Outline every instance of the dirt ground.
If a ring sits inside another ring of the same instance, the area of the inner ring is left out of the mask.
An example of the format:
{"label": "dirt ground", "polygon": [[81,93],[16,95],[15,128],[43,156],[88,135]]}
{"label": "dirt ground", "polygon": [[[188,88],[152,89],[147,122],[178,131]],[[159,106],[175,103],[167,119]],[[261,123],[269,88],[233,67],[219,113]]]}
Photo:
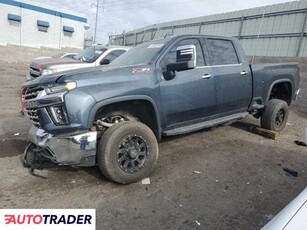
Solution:
{"label": "dirt ground", "polygon": [[[298,101],[293,104],[287,126],[276,141],[267,139],[249,132],[249,127],[260,122],[252,116],[229,126],[215,128],[186,135],[164,139],[159,145],[160,156],[156,169],[150,176],[151,184],[146,186],[139,183],[124,186],[115,184],[106,180],[96,167],[82,169],[64,168],[36,171],[42,178],[32,176],[21,164],[21,155],[27,143],[27,133],[31,124],[28,119],[19,117],[19,99],[20,85],[24,82],[27,66],[23,64],[0,63],[0,208],[96,208],[97,229],[258,229],[263,226],[307,186],[307,148],[295,145],[293,141],[302,139],[307,122],[307,64],[301,64],[302,94]],[[284,173],[283,168],[289,168],[298,172],[298,178],[291,178]]]}

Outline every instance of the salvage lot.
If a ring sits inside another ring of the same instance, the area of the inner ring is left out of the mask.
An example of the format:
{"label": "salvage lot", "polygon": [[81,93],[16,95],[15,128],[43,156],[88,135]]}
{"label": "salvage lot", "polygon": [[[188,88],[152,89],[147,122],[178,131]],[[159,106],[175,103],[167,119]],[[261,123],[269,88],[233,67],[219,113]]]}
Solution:
{"label": "salvage lot", "polygon": [[[32,176],[21,164],[21,155],[26,145],[27,133],[31,124],[28,119],[19,117],[20,100],[19,102],[20,86],[25,79],[27,66],[23,64],[0,63],[0,179],[0,208],[96,208],[97,229],[253,229],[258,229],[266,223],[306,187],[307,177],[307,148],[294,145],[294,141],[302,138],[307,122],[307,63],[302,61],[301,66],[301,83],[302,93],[300,98],[292,107],[287,127],[275,141],[248,132],[250,125],[259,125],[259,121],[250,117],[226,127],[220,127],[176,137],[166,138],[159,144],[160,156],[156,169],[150,177],[151,185],[144,185],[137,183],[124,186],[108,182],[100,173],[97,167],[84,169],[66,168],[51,169],[35,172],[44,178]],[[298,178],[291,178],[284,173],[283,168],[289,168],[298,172]]]}

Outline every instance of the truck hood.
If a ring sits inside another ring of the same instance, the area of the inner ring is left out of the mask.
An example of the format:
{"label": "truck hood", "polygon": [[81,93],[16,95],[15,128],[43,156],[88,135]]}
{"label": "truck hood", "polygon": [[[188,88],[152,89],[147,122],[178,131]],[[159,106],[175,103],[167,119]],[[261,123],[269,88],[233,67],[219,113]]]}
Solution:
{"label": "truck hood", "polygon": [[45,69],[50,66],[53,65],[70,64],[80,64],[84,63],[85,64],[89,64],[82,62],[82,61],[69,58],[45,58],[41,59],[33,60],[30,65],[30,66],[36,69]]}
{"label": "truck hood", "polygon": [[128,66],[116,67],[106,66],[104,67],[100,66],[98,67],[94,67],[78,69],[65,71],[48,75],[45,75],[23,84],[22,88],[37,86],[45,86],[64,83],[64,82],[75,81],[77,82],[78,86],[84,86],[107,83],[112,82],[124,82],[128,79],[130,79],[134,76],[141,76],[145,74],[149,74],[150,70],[150,66]]}

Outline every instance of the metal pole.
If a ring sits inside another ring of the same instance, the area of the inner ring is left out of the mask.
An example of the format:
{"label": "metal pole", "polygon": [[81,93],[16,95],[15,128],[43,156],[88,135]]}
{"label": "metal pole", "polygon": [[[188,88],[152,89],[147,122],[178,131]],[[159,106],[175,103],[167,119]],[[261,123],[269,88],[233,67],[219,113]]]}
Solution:
{"label": "metal pole", "polygon": [[94,39],[94,45],[96,43],[96,39],[97,29],[98,16],[99,10],[99,1],[101,0],[97,0],[97,5],[95,5],[96,7],[96,19],[95,24]]}
{"label": "metal pole", "polygon": [[244,16],[242,16],[239,27],[238,36],[239,41],[241,38],[242,30],[244,22]]}
{"label": "metal pole", "polygon": [[299,40],[298,46],[297,48],[296,57],[298,57],[300,53],[301,48],[303,40],[305,27],[306,26],[307,16],[307,9],[305,12],[304,19],[302,25],[301,34]]}
{"label": "metal pole", "polygon": [[171,35],[174,35],[174,32],[175,26],[172,27]]}
{"label": "metal pole", "polygon": [[135,35],[134,46],[136,46],[137,42],[137,33],[135,33]]}
{"label": "metal pole", "polygon": [[[264,9],[262,16],[261,21],[259,28],[258,34],[256,40],[255,39],[254,44],[256,44],[256,43],[259,39],[260,38],[260,34],[262,27],[265,14],[266,10],[265,6]],[[252,59],[251,64],[254,64],[255,53],[254,52]]]}
{"label": "metal pole", "polygon": [[145,36],[146,32],[146,30],[144,30],[143,35],[141,39],[141,43],[143,43],[143,40]]}
{"label": "metal pole", "polygon": [[201,34],[202,24],[201,22],[199,25],[198,34]]}

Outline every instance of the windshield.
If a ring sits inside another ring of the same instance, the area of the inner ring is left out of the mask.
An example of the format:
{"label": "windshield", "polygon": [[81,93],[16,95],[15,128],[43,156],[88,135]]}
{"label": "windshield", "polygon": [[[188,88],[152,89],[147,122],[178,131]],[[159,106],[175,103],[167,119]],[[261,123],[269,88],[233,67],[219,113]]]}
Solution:
{"label": "windshield", "polygon": [[110,65],[113,66],[126,66],[135,65],[146,64],[150,62],[157,55],[160,50],[164,45],[164,40],[158,40],[154,42],[146,43],[142,44],[129,50],[125,53],[113,61]]}
{"label": "windshield", "polygon": [[72,58],[79,60],[80,60],[84,62],[91,63],[95,61],[100,55],[104,53],[107,49],[102,47],[93,46],[86,49],[77,54]]}

